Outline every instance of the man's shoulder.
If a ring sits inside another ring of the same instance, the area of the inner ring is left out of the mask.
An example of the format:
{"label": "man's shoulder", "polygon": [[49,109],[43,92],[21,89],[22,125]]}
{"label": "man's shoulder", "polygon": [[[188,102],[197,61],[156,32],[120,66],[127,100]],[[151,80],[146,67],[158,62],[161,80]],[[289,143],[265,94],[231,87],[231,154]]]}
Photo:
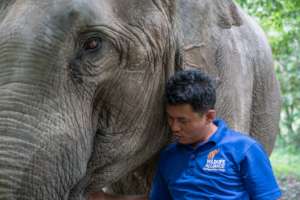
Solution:
{"label": "man's shoulder", "polygon": [[218,148],[223,155],[233,162],[233,163],[238,164],[247,156],[249,151],[253,146],[257,147],[260,146],[258,142],[254,139],[247,135],[237,131],[232,130],[228,130],[227,132],[226,130],[226,134],[224,134],[222,139],[218,145]]}
{"label": "man's shoulder", "polygon": [[252,146],[260,146],[262,145],[258,141],[247,134],[233,129],[228,126],[224,120],[219,118],[213,122],[218,126],[219,131],[214,138],[214,139],[218,145],[225,149],[229,152],[234,152],[239,154],[244,153]]}
{"label": "man's shoulder", "polygon": [[229,143],[233,144],[238,143],[244,144],[251,145],[255,143],[257,143],[257,141],[246,133],[244,133],[230,129],[229,128],[223,136],[222,142],[225,143]]}
{"label": "man's shoulder", "polygon": [[214,122],[218,129],[215,140],[218,142],[229,143],[249,143],[251,144],[256,142],[255,139],[254,139],[247,135],[249,134],[243,133],[241,132],[233,129],[229,126],[227,124],[223,119],[219,118],[214,121]]}
{"label": "man's shoulder", "polygon": [[260,143],[250,136],[245,133],[242,133],[238,131],[228,129],[228,131],[226,131],[226,134],[224,134],[222,139],[220,143],[219,142],[219,146],[223,147],[223,149],[229,152],[231,152],[238,155],[243,155],[249,150],[251,146],[256,145],[260,146]]}

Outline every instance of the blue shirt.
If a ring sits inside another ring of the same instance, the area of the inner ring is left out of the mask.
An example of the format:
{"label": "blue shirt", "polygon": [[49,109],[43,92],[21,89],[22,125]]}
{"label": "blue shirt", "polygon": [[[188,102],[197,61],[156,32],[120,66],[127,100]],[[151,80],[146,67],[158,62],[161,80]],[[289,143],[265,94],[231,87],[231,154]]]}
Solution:
{"label": "blue shirt", "polygon": [[247,136],[232,130],[228,128],[224,121],[220,120],[213,121],[219,129],[204,143],[198,144],[196,148],[191,147],[193,146],[175,143],[170,145],[161,152],[160,159],[153,182],[150,197],[151,200],[202,200],[208,199],[231,200],[274,200],[280,197],[281,193],[273,174],[270,162],[267,155],[259,143]]}

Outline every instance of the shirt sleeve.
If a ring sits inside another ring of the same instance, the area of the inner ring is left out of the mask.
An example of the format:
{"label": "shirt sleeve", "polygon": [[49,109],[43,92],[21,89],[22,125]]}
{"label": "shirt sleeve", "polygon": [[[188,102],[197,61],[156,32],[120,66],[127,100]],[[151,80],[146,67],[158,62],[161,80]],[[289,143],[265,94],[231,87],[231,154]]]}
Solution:
{"label": "shirt sleeve", "polygon": [[172,200],[172,198],[170,194],[166,183],[159,169],[160,168],[158,168],[155,175],[153,180],[149,198],[151,200]]}
{"label": "shirt sleeve", "polygon": [[254,200],[277,200],[282,195],[276,181],[269,159],[262,146],[258,143],[254,143],[247,151],[244,158],[241,162],[241,173],[246,189],[248,192],[250,197]]}

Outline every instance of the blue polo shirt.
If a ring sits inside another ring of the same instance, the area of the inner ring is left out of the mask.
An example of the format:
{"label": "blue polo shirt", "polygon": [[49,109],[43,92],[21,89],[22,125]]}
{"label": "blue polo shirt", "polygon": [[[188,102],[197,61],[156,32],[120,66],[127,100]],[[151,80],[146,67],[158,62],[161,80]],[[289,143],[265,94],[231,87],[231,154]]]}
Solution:
{"label": "blue polo shirt", "polygon": [[207,199],[230,200],[274,200],[280,197],[281,193],[273,174],[269,159],[262,147],[258,142],[251,138],[228,128],[224,121],[220,120],[213,121],[219,129],[204,143],[198,144],[196,148],[191,147],[193,146],[175,143],[170,145],[161,152],[160,159],[150,194],[150,200],[203,200]]}

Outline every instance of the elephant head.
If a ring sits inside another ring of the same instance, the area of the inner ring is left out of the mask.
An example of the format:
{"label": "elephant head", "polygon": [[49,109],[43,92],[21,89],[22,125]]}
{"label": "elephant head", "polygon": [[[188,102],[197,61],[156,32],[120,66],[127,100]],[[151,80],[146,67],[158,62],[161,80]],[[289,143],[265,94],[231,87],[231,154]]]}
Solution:
{"label": "elephant head", "polygon": [[[274,71],[271,51],[264,34],[258,25],[231,0],[50,0],[0,0],[0,199],[12,200],[19,199],[67,200],[86,199],[86,192],[100,189],[114,182],[143,163],[158,151],[168,139],[162,99],[165,81],[174,70],[181,67],[181,62],[200,68],[218,81],[216,109],[220,116],[225,119],[232,128],[248,133],[262,142],[270,154],[273,147],[278,127],[280,104],[280,93]],[[152,171],[150,164],[139,168],[118,182],[111,185],[112,190],[123,192],[136,192],[137,188],[125,188],[124,184],[146,182],[138,178]]]}
{"label": "elephant head", "polygon": [[110,183],[142,163],[156,152],[167,141],[166,126],[164,118],[162,98],[165,81],[174,70],[178,56],[176,37],[172,31],[174,24],[173,16],[174,8],[173,1],[161,0],[118,0],[28,0],[24,1],[14,0],[0,1],[0,199],[15,200],[15,199],[32,200],[85,199],[85,192],[91,188],[100,188]]}

